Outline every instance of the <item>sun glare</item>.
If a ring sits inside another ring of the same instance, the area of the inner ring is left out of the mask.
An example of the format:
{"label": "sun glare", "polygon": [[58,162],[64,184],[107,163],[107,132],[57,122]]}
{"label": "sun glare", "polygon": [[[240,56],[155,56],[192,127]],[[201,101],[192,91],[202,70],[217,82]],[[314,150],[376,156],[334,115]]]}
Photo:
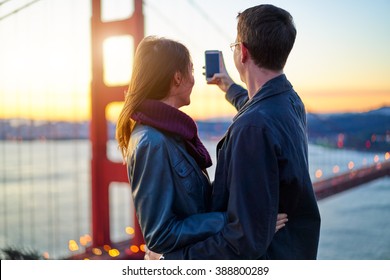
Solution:
{"label": "sun glare", "polygon": [[113,37],[106,39],[103,45],[104,63],[104,83],[109,86],[120,85],[124,85],[128,84],[130,80],[133,60],[134,48],[134,41],[131,36],[125,35],[127,36],[119,36]]}

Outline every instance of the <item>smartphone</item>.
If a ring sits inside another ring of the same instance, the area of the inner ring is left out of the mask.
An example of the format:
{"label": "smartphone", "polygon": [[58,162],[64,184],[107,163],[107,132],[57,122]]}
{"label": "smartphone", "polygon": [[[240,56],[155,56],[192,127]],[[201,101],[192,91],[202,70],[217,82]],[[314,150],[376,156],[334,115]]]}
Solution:
{"label": "smartphone", "polygon": [[211,80],[211,79],[215,73],[220,73],[220,51],[216,50],[206,50],[205,53],[205,73],[206,79],[207,81]]}

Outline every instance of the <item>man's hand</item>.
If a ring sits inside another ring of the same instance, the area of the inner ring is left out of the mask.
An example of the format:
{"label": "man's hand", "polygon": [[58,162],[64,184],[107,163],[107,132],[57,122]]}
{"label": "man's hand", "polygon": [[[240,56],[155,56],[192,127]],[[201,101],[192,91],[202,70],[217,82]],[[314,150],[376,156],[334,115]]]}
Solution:
{"label": "man's hand", "polygon": [[149,250],[149,249],[146,248],[145,257],[144,255],[144,260],[160,260],[160,259],[162,255],[163,254],[159,254]]}
{"label": "man's hand", "polygon": [[279,230],[284,227],[286,222],[288,221],[287,216],[287,214],[283,213],[281,213],[277,215],[277,217],[275,233]]}
{"label": "man's hand", "polygon": [[224,92],[228,92],[227,91],[234,82],[228,74],[225,66],[223,56],[221,51],[220,53],[220,73],[216,73],[207,83],[208,84],[214,84],[218,85],[220,89]]}

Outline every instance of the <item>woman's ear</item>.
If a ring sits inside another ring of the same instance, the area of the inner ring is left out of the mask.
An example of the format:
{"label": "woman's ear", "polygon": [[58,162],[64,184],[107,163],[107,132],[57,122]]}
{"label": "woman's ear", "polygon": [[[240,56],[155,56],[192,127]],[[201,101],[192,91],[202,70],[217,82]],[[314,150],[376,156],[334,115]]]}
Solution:
{"label": "woman's ear", "polygon": [[179,86],[181,83],[182,79],[182,75],[178,70],[174,75],[174,84],[175,86]]}

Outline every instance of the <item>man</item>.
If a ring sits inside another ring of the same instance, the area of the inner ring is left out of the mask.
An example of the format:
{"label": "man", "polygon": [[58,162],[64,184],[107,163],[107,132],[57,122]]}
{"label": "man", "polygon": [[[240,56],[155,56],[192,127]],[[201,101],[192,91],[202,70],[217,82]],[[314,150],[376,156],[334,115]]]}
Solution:
{"label": "man", "polygon": [[[320,216],[308,170],[308,148],[306,130],[306,118],[304,105],[283,73],[283,69],[295,41],[296,31],[291,15],[286,11],[272,5],[260,5],[248,9],[238,15],[237,38],[233,44],[235,65],[242,81],[246,84],[247,90],[234,83],[228,75],[223,64],[222,73],[216,74],[211,82],[217,84],[226,94],[227,100],[235,106],[238,112],[224,137],[217,146],[217,162],[215,178],[213,186],[213,211],[227,211],[228,224],[218,233],[204,240],[170,253],[164,254],[164,259],[316,259],[320,228]],[[276,217],[278,212],[287,213],[289,222],[275,234]]]}

